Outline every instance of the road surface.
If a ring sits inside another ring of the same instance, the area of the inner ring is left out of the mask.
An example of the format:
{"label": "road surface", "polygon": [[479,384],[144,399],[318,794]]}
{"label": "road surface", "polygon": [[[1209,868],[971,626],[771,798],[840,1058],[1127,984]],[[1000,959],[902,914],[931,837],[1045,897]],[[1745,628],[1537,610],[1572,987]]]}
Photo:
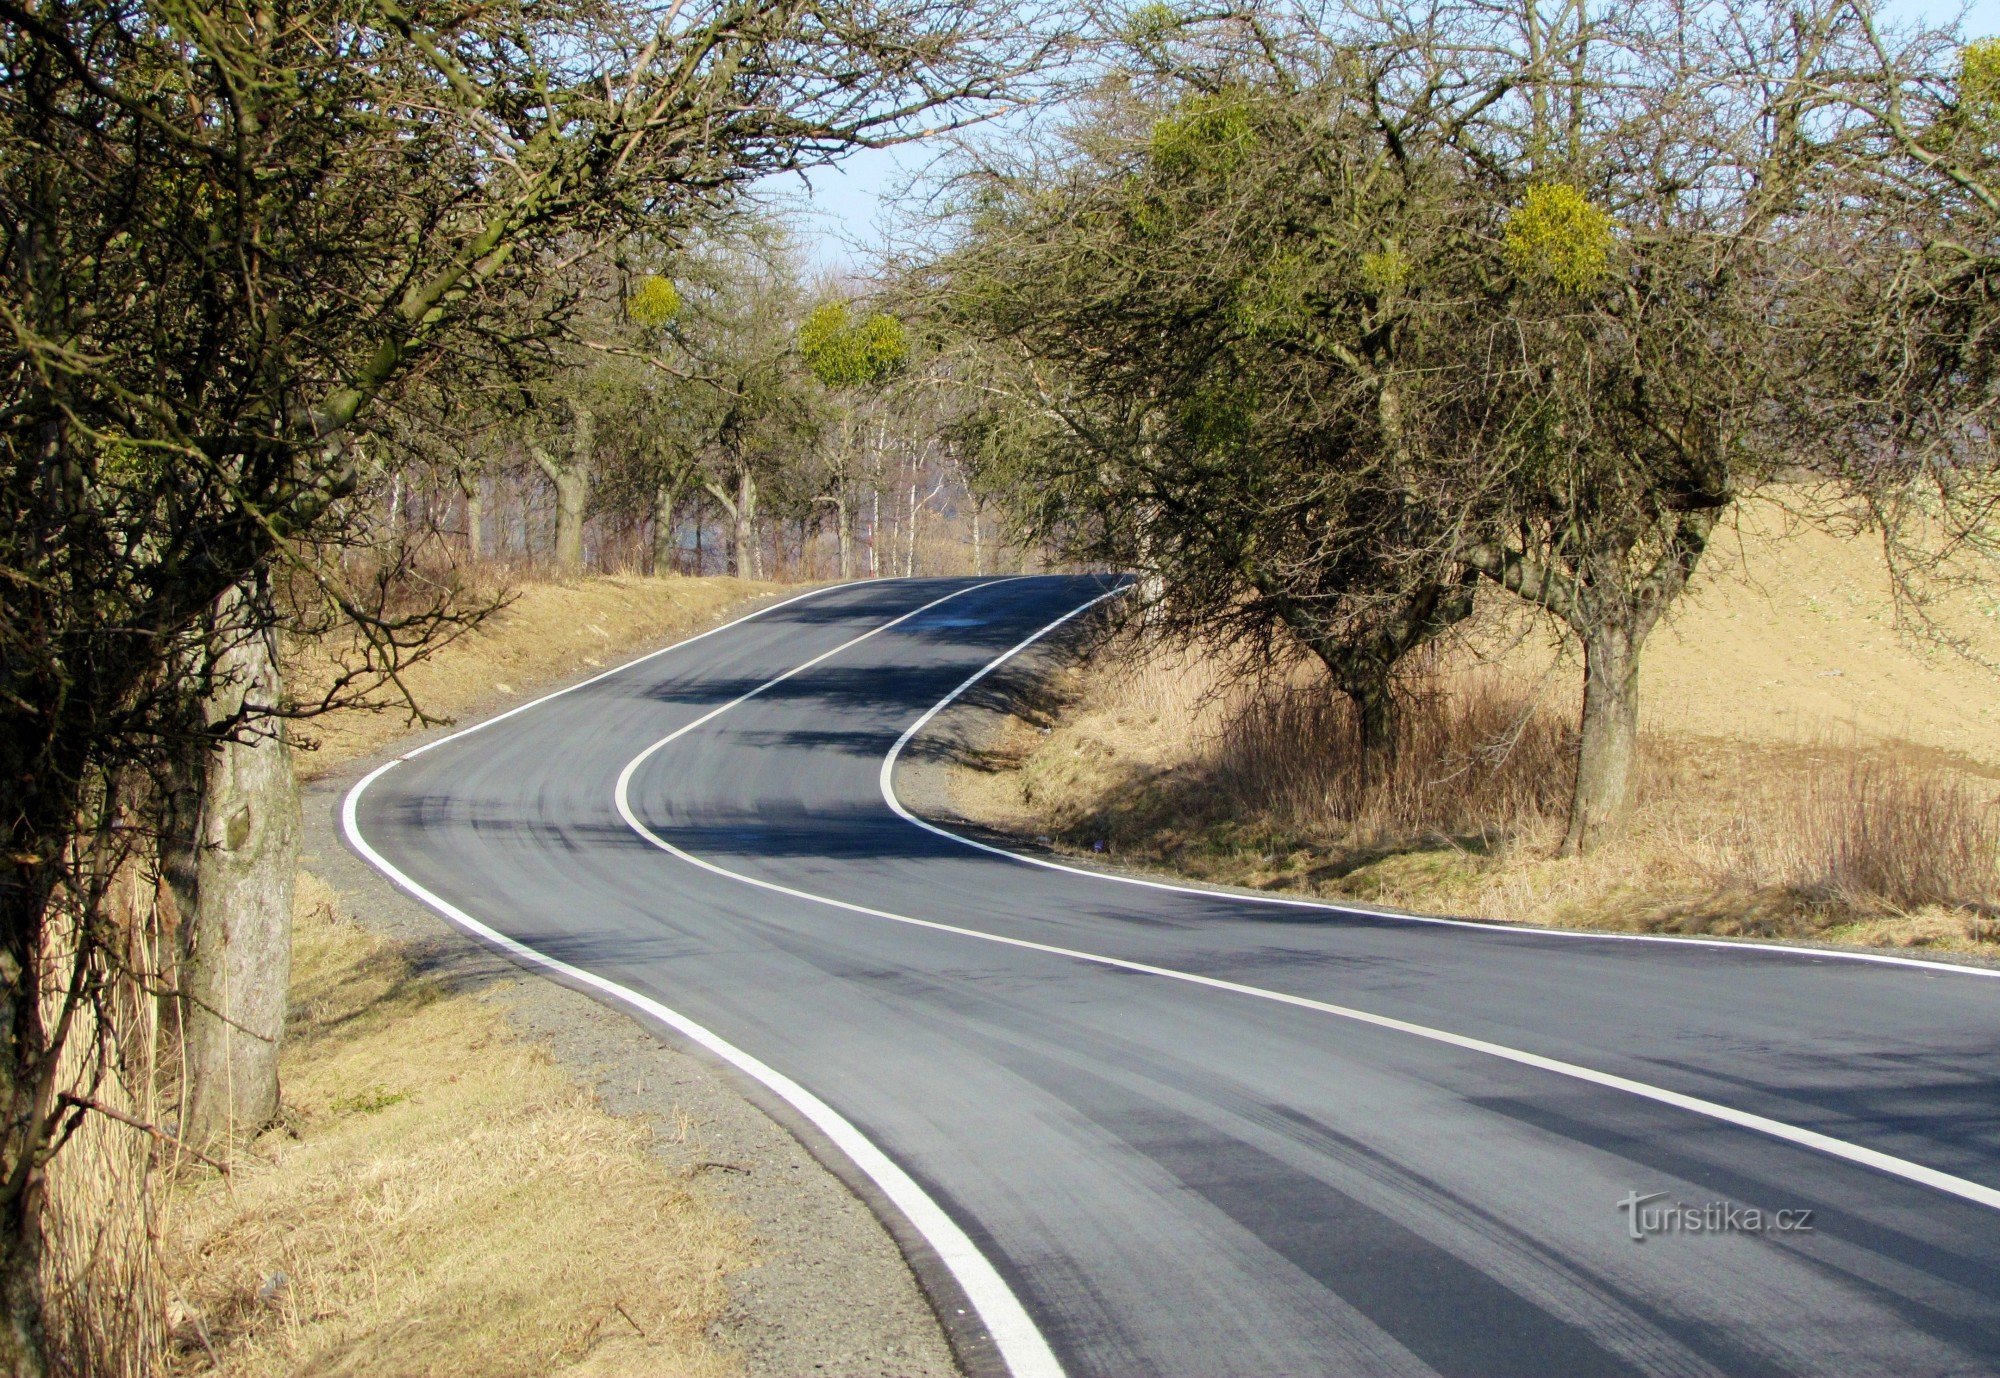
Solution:
{"label": "road surface", "polygon": [[958,1332],[974,1368],[1069,1374],[1918,1375],[2000,1373],[2000,981],[1949,969],[1731,946],[1550,935],[1126,884],[985,851],[901,817],[883,790],[884,759],[916,719],[999,655],[1105,589],[1091,578],[895,580],[834,587],[787,603],[391,763],[348,796],[348,836],[375,864],[462,925],[718,1049],[818,1127],[970,1305]]}

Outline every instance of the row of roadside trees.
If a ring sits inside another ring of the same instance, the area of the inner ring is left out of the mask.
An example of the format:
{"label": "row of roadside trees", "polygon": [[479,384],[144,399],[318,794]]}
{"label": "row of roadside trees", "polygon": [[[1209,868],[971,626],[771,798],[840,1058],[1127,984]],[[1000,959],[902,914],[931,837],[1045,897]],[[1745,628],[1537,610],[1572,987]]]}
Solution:
{"label": "row of roadside trees", "polygon": [[494,379],[483,391],[454,390],[414,429],[423,443],[391,456],[384,525],[406,521],[471,559],[541,567],[567,577],[589,569],[803,576],[910,572],[920,529],[976,521],[955,450],[941,442],[958,397],[938,384],[936,352],[913,340],[896,319],[866,305],[856,284],[808,274],[789,236],[765,214],[744,213],[670,248],[624,242],[576,267],[585,288],[560,357],[530,379]]}
{"label": "row of roadside trees", "polygon": [[1583,0],[1441,0],[1417,6],[1257,3],[1217,13],[1146,4],[1116,19],[1118,59],[1069,121],[1024,158],[990,158],[965,173],[949,248],[912,267],[916,293],[967,339],[987,382],[971,446],[1030,532],[1072,557],[1142,572],[1149,616],[1164,628],[1276,654],[1302,647],[1353,702],[1369,750],[1394,750],[1399,665],[1470,615],[1478,589],[1504,590],[1561,622],[1583,653],[1584,684],[1577,782],[1565,848],[1588,850],[1620,822],[1632,799],[1640,653],[1738,500],[1780,484],[1885,535],[1917,618],[1932,576],[1994,554],[1996,478],[1991,431],[2000,250],[2000,45],[1886,23],[1871,0],[1594,6]]}

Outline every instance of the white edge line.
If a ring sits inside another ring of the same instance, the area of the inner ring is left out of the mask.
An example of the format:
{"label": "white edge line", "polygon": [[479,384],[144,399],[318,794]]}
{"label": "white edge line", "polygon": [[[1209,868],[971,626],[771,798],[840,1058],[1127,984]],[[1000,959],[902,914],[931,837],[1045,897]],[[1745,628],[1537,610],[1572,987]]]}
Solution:
{"label": "white edge line", "polygon": [[[596,974],[544,954],[477,919],[418,883],[376,850],[359,831],[358,804],[367,787],[402,761],[708,636],[844,584],[818,589],[775,603],[426,744],[381,765],[355,784],[342,801],[342,825],[350,845],[392,882],[465,931],[528,964],[538,966],[608,996],[664,1024],[754,1078],[807,1119],[883,1192],[931,1247],[965,1293],[1014,1378],[1063,1378],[1063,1369],[1032,1319],[988,1259],[925,1190],[846,1118],[795,1081],[686,1016],[656,1000]],[[1007,580],[992,580],[954,591],[803,664],[700,717],[673,734],[677,736],[844,649],[950,599]],[[629,766],[618,782],[621,803]]]}
{"label": "white edge line", "polygon": [[1731,952],[1757,951],[1810,960],[1826,959],[1914,968],[1930,973],[2000,979],[2000,969],[1969,966],[1936,960],[1749,941],[1725,941],[1669,935],[1616,933],[1543,927],[1529,924],[1484,922],[1345,905],[1310,898],[1249,893],[1231,889],[1199,887],[1111,871],[1084,868],[986,843],[953,831],[913,814],[901,801],[893,786],[892,774],[903,750],[937,715],[992,672],[1074,618],[1105,601],[1130,591],[1127,585],[1098,596],[1049,623],[977,671],[915,721],[896,742],[884,760],[879,777],[881,793],[891,809],[909,823],[959,844],[1024,864],[1102,881],[1161,891],[1220,898],[1258,905],[1308,909],[1363,918],[1466,929],[1503,940],[1536,937],[1593,942],[1639,942]]}
{"label": "white edge line", "polygon": [[[1894,1176],[1999,1211],[2000,1190],[1825,1134],[1661,1087],[1503,1045],[1380,1014],[1217,978],[913,917],[809,892],[730,870],[678,848],[648,828],[629,803],[630,784],[638,769],[663,747],[696,725],[691,724],[649,745],[628,762],[618,776],[614,797],[619,814],[635,833],[664,852],[709,873],[773,893],[887,921],[1307,1009],[1521,1065],[1693,1113]],[[814,664],[928,609],[933,603],[880,626],[807,663]],[[801,666],[747,693],[745,699],[797,673]],[[1064,616],[1054,626],[1104,600],[1100,597]],[[1020,1320],[1039,1343],[1040,1336],[1024,1312]]]}

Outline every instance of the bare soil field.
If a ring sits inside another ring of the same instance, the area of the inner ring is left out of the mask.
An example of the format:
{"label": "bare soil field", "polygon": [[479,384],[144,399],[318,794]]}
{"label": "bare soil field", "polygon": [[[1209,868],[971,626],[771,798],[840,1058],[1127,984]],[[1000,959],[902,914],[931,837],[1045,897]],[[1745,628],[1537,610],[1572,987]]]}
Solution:
{"label": "bare soil field", "polygon": [[[1394,779],[1363,782],[1340,705],[1310,667],[1248,685],[1213,656],[1158,646],[1130,633],[1054,671],[1053,703],[1009,720],[953,781],[953,805],[967,817],[1058,849],[1206,880],[1494,920],[1615,929],[1783,938],[2000,956],[2000,674],[1901,631],[1879,547],[1798,523],[1775,503],[1752,503],[1716,544],[1687,597],[1646,648],[1639,808],[1626,833],[1585,859],[1557,857],[1581,669],[1555,629],[1497,596],[1486,599],[1471,631],[1418,670]],[[1940,609],[1947,626],[1978,654],[2000,661],[2000,603],[1964,595]]]}

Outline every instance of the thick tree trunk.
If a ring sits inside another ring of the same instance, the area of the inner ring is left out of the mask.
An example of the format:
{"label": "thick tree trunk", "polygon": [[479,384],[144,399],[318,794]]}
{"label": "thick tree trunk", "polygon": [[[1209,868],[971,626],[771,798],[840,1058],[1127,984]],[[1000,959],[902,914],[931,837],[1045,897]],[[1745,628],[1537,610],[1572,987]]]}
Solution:
{"label": "thick tree trunk", "polygon": [[676,553],[674,522],[676,491],[673,486],[662,482],[656,486],[654,498],[652,554],[652,573],[656,578],[674,574]]}
{"label": "thick tree trunk", "polygon": [[554,563],[558,571],[568,577],[582,573],[584,557],[584,514],[587,495],[587,476],[573,469],[562,469],[551,475],[557,494],[557,519],[554,549]]}
{"label": "thick tree trunk", "polygon": [[1350,646],[1301,634],[1304,641],[1325,668],[1334,687],[1352,703],[1366,774],[1371,780],[1385,773],[1393,763],[1398,745],[1399,707],[1393,689],[1394,660],[1372,653],[1378,648]]}
{"label": "thick tree trunk", "polygon": [[565,576],[580,575],[584,565],[584,523],[593,476],[594,456],[594,414],[587,408],[573,403],[567,462],[558,463],[541,445],[530,444],[530,452],[556,489],[557,505],[554,558],[555,568]]}
{"label": "thick tree trunk", "polygon": [[[23,939],[39,933],[49,900],[46,887],[33,880],[21,885],[10,880],[0,892],[0,923],[9,937],[0,953],[0,1097],[4,1097],[4,1161],[0,1161],[4,1198],[0,1198],[0,1374],[38,1378],[46,1372],[42,1285],[44,1169],[38,1159],[47,1134],[50,1105],[40,1068],[47,1056],[45,1028],[40,1017],[41,992],[35,963],[24,948]],[[10,842],[39,841],[54,834],[17,818]]]}
{"label": "thick tree trunk", "polygon": [[[13,1378],[39,1378],[47,1372],[41,1275],[42,1245],[39,1202],[14,1201],[0,1217],[0,1243],[0,1373]],[[41,1195],[39,1181],[32,1187],[35,1198]]]}
{"label": "thick tree trunk", "polygon": [[1585,673],[1576,786],[1562,854],[1575,856],[1592,850],[1623,821],[1632,806],[1638,727],[1640,654],[1644,636],[1621,624],[1602,627],[1585,637]]}
{"label": "thick tree trunk", "polygon": [[852,543],[851,514],[845,491],[835,496],[836,526],[839,569],[839,576],[843,581],[852,578]]}
{"label": "thick tree trunk", "polygon": [[1394,761],[1397,749],[1398,710],[1388,675],[1362,681],[1346,689],[1356,710],[1356,718],[1364,759],[1371,773],[1386,770]]}
{"label": "thick tree trunk", "polygon": [[224,723],[249,710],[237,737],[214,748],[206,763],[196,841],[194,907],[184,918],[181,989],[185,1087],[181,1136],[196,1147],[227,1144],[266,1126],[277,1114],[279,1093],[277,1061],[287,1004],[293,895],[298,859],[299,816],[295,776],[280,722],[255,710],[278,703],[280,692],[274,632],[256,625],[249,600],[234,589],[217,604],[212,686],[203,708],[210,724]]}

